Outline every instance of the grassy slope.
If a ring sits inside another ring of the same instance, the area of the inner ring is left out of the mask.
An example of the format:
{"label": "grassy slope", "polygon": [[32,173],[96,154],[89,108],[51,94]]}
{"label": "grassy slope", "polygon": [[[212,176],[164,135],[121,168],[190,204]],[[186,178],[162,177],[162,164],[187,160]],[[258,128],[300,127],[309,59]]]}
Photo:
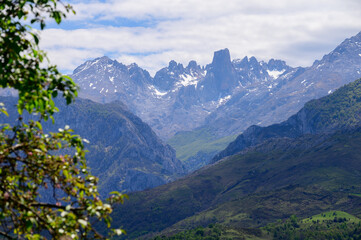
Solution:
{"label": "grassy slope", "polygon": [[187,160],[195,156],[199,153],[206,154],[214,154],[222,150],[231,142],[235,139],[237,135],[233,135],[221,138],[217,138],[211,131],[205,128],[201,128],[203,129],[198,129],[193,131],[189,131],[181,132],[172,137],[167,143],[170,145],[176,150],[177,158],[181,160],[182,162],[187,163]]}
{"label": "grassy slope", "polygon": [[340,211],[330,211],[326,212],[319,214],[313,216],[302,220],[301,223],[307,224],[311,224],[315,221],[320,221],[318,222],[325,221],[333,220],[336,218],[344,218],[349,221],[352,222],[359,223],[360,221],[360,219],[346,212]]}
{"label": "grassy slope", "polygon": [[[337,134],[309,149],[304,150],[294,149],[287,152],[274,151],[261,153],[262,148],[268,148],[267,145],[276,146],[272,140],[265,144],[244,155],[237,155],[209,169],[207,173],[211,175],[218,173],[223,176],[227,176],[231,179],[238,179],[234,174],[239,174],[238,181],[232,181],[222,194],[216,197],[223,203],[193,216],[179,223],[177,227],[184,226],[188,227],[192,225],[203,224],[213,221],[223,223],[241,223],[247,226],[253,226],[259,222],[264,223],[271,219],[275,219],[293,214],[299,215],[299,212],[311,214],[317,210],[321,212],[323,208],[328,208],[334,204],[326,203],[317,201],[317,196],[323,196],[340,194],[338,201],[348,201],[349,195],[343,195],[340,190],[350,191],[354,188],[360,191],[361,183],[360,179],[361,161],[361,133],[359,131],[352,134],[347,133]],[[285,188],[289,183],[300,187],[283,191],[278,190],[274,192],[271,190]],[[303,206],[302,199],[306,199],[312,204]],[[252,193],[236,201],[232,200],[248,193]],[[298,146],[303,140],[294,143]],[[303,186],[315,186],[309,189]],[[277,144],[282,145],[281,140]],[[246,170],[241,172],[242,167]]]}
{"label": "grassy slope", "polygon": [[231,239],[254,240],[283,239],[318,239],[359,239],[361,231],[361,220],[358,218],[346,212],[340,211],[329,211],[301,220],[294,215],[289,218],[268,224],[266,227],[258,228],[243,228],[238,226],[226,224],[210,224],[205,227],[199,227],[175,233],[171,233],[171,232],[159,234],[154,240],[161,240],[202,239],[206,239],[210,240],[215,239],[221,239],[225,240]]}
{"label": "grassy slope", "polygon": [[317,124],[316,128],[320,129],[331,128],[337,126],[338,128],[343,127],[347,127],[354,126],[359,124],[361,120],[361,79],[360,79],[353,82],[342,87],[333,93],[329,95],[319,99],[311,101],[305,104],[304,108],[308,111],[312,113],[310,119]]}

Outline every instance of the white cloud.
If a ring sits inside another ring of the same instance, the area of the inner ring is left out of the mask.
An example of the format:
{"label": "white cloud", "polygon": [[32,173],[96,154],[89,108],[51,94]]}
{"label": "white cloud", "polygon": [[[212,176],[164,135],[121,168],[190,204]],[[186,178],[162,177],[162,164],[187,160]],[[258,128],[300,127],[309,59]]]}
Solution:
{"label": "white cloud", "polygon": [[[105,2],[91,1],[76,1],[74,7],[77,12],[76,17],[71,17],[67,24],[76,23],[83,23],[84,28],[68,30],[60,29],[48,29],[42,33],[42,47],[47,50],[52,61],[58,64],[60,68],[67,72],[71,71],[86,59],[107,55],[125,63],[135,62],[152,73],[164,66],[173,59],[184,64],[193,59],[203,65],[211,62],[213,51],[228,47],[233,58],[240,58],[253,55],[260,59],[279,58],[285,60],[293,66],[304,65],[310,65],[317,58],[330,51],[344,39],[361,31],[361,3],[357,0],[321,0],[317,1],[305,0],[275,0],[271,1],[259,0],[250,1],[240,0],[231,0],[226,2],[219,0],[198,1],[194,0],[152,0],[114,0]],[[130,22],[135,22],[136,27],[131,27]]]}
{"label": "white cloud", "polygon": [[85,62],[83,61],[87,59],[92,59],[103,55],[104,54],[100,51],[87,49],[81,49],[73,48],[61,47],[63,48],[50,49],[46,52],[52,64],[56,64],[62,69],[64,74],[71,74],[75,68]]}

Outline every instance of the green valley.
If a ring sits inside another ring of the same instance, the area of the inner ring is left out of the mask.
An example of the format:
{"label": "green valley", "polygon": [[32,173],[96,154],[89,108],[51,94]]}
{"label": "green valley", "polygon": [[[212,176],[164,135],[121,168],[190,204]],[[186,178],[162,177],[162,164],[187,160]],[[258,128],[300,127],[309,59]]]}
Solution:
{"label": "green valley", "polygon": [[200,168],[208,164],[210,160],[216,153],[224,149],[230,142],[234,141],[237,135],[233,135],[225,137],[220,138],[213,134],[211,130],[207,128],[202,128],[192,131],[188,131],[180,132],[168,140],[168,144],[176,150],[176,154],[177,158],[183,162],[187,170],[191,172]]}

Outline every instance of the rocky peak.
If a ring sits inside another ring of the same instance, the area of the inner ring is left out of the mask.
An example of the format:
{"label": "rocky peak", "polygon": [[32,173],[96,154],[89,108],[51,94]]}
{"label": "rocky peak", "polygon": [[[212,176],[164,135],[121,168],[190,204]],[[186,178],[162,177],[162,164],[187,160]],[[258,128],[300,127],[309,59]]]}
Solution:
{"label": "rocky peak", "polygon": [[239,78],[242,84],[250,84],[266,80],[268,80],[269,77],[267,73],[267,68],[265,63],[264,62],[260,62],[254,57],[253,56],[249,58],[246,56],[241,60],[237,59],[232,62],[233,65],[237,72]]}
{"label": "rocky peak", "polygon": [[129,65],[128,68],[131,69],[139,68],[139,66],[135,63],[133,63]]}
{"label": "rocky peak", "polygon": [[91,60],[89,60],[82,64],[73,71],[73,74],[76,74],[89,68],[90,67],[99,63],[103,63],[103,64],[108,62],[111,61],[113,61],[106,56],[104,56]]}
{"label": "rocky peak", "polygon": [[255,68],[258,69],[260,68],[260,64],[255,57],[248,58],[246,55],[242,60],[236,59],[237,60],[233,60],[232,64],[233,64],[235,68],[239,71],[243,71],[254,70]]}
{"label": "rocky peak", "polygon": [[240,66],[241,67],[243,67],[248,66],[249,60],[247,56],[246,56],[241,60],[234,60],[234,63]]}
{"label": "rocky peak", "polygon": [[203,100],[207,101],[212,100],[216,100],[220,98],[220,97],[224,97],[230,94],[234,88],[238,85],[238,79],[236,71],[231,61],[230,54],[228,49],[224,49],[215,52],[214,55],[213,60],[211,64],[207,66],[207,73],[203,82],[202,81]]}
{"label": "rocky peak", "polygon": [[197,63],[197,62],[193,60],[191,61],[190,61],[187,67],[185,68],[189,70],[192,69],[200,69],[200,67]]}
{"label": "rocky peak", "polygon": [[324,64],[326,62],[332,63],[336,62],[340,62],[342,60],[354,60],[358,61],[359,58],[361,58],[361,32],[356,35],[352,37],[345,40],[330,53],[324,56],[321,61],[315,61],[314,65]]}
{"label": "rocky peak", "polygon": [[113,60],[106,56],[102,56],[104,57],[96,58],[97,59],[87,61],[83,64],[78,67],[73,71],[73,76],[82,72],[86,72],[88,73],[93,71],[98,72],[111,71],[117,69],[118,71],[127,72],[129,68],[125,65],[116,61],[117,60]]}
{"label": "rocky peak", "polygon": [[280,60],[270,59],[267,64],[268,71],[269,70],[276,70],[280,71],[291,68],[285,63],[287,62]]}
{"label": "rocky peak", "polygon": [[164,91],[168,91],[174,87],[175,83],[179,80],[179,76],[184,73],[184,69],[183,65],[179,63],[179,64],[173,60],[172,59],[169,63],[168,67],[163,68],[157,72],[156,73],[153,82],[155,86],[159,89]]}
{"label": "rocky peak", "polygon": [[79,96],[83,98],[88,98],[100,102],[108,102],[116,100],[121,100],[127,103],[128,96],[133,97],[128,93],[135,94],[142,91],[150,83],[152,83],[152,79],[147,71],[143,70],[136,64],[132,64],[127,66],[105,56],[87,61],[76,69],[71,76],[80,87]]}
{"label": "rocky peak", "polygon": [[173,60],[172,60],[169,62],[168,71],[178,72],[176,73],[181,72],[185,71],[184,70],[184,68],[182,64],[180,63],[178,63]]}
{"label": "rocky peak", "polygon": [[356,35],[350,38],[348,38],[341,43],[334,51],[335,52],[337,52],[341,54],[345,51],[357,48],[358,49],[360,48],[361,42],[361,32]]}
{"label": "rocky peak", "polygon": [[259,62],[257,60],[253,55],[249,60],[249,64],[252,66],[259,66]]}
{"label": "rocky peak", "polygon": [[145,83],[152,84],[153,80],[148,71],[145,70],[139,67],[137,64],[134,63],[130,65],[129,64],[128,68],[130,76],[131,79],[139,85],[144,85]]}
{"label": "rocky peak", "polygon": [[277,79],[283,74],[293,69],[285,63],[287,62],[280,60],[270,59],[268,62],[263,65],[263,68],[273,80]]}
{"label": "rocky peak", "polygon": [[214,67],[230,66],[231,64],[231,59],[229,50],[227,48],[225,49],[214,52],[214,55],[213,60],[211,65]]}

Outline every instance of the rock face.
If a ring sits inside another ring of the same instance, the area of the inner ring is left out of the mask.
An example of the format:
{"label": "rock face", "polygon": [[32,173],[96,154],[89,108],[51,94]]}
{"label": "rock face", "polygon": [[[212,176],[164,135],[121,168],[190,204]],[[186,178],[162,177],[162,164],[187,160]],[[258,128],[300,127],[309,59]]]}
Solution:
{"label": "rock face", "polygon": [[105,57],[86,62],[75,70],[72,77],[81,87],[80,96],[101,102],[110,102],[117,99],[122,101],[136,114],[149,124],[161,138],[168,139],[179,131],[187,131],[200,127],[207,127],[220,137],[239,133],[254,124],[263,126],[282,121],[298,111],[309,100],[327,95],[339,87],[361,77],[361,32],[354,37],[347,39],[334,50],[307,68],[293,68],[287,65],[284,61],[272,59],[267,62],[259,61],[254,57],[238,59],[231,61],[229,50],[225,49],[215,52],[212,63],[204,67],[199,66],[195,61],[191,61],[186,67],[172,60],[168,66],[158,71],[153,78],[144,70],[134,64],[127,66]]}
{"label": "rock face", "polygon": [[[48,122],[44,123],[44,128],[53,131],[68,125],[77,133],[91,142],[85,146],[89,151],[86,156],[88,165],[91,169],[92,173],[100,178],[99,184],[101,193],[105,194],[111,191],[138,191],[155,187],[173,180],[185,173],[181,162],[176,159],[175,152],[169,145],[163,143],[152,130],[152,129],[139,118],[133,114],[120,102],[114,102],[107,104],[101,104],[93,102],[89,100],[77,99],[76,102],[68,106],[60,101],[56,103],[60,110],[55,116],[55,125]],[[16,109],[11,107],[16,104],[16,99],[12,97],[1,97],[0,102],[4,102],[9,111],[10,119],[1,119],[0,121],[7,121],[14,122],[17,115]]]}
{"label": "rock face", "polygon": [[232,94],[233,89],[239,85],[239,81],[237,75],[236,70],[232,64],[230,54],[228,49],[215,51],[212,63],[206,67],[207,73],[204,79],[200,85],[200,94],[204,102],[211,101],[216,101],[229,95]]}

